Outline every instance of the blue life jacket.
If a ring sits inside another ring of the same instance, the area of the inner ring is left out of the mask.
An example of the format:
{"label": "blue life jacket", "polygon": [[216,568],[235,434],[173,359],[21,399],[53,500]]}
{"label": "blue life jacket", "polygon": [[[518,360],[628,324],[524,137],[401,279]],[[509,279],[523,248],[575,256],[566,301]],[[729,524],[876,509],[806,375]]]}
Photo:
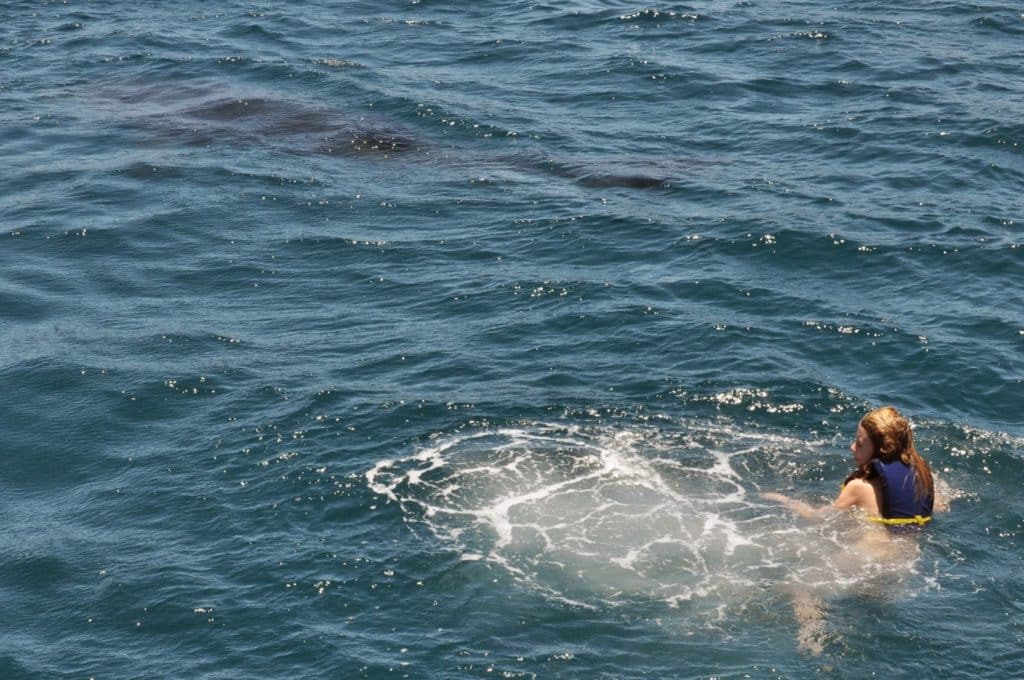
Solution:
{"label": "blue life jacket", "polygon": [[898,525],[905,524],[923,524],[931,519],[934,499],[932,493],[917,499],[915,492],[915,482],[916,476],[914,468],[897,459],[891,462],[885,462],[878,458],[871,460],[871,465],[878,474],[882,490],[881,523]]}

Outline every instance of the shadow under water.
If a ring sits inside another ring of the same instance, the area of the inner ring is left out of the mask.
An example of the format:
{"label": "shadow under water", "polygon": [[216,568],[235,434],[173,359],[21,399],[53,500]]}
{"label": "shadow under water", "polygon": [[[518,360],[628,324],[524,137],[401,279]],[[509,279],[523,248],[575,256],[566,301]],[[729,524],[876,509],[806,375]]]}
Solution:
{"label": "shadow under water", "polygon": [[530,148],[481,148],[477,145],[463,144],[447,139],[442,143],[383,114],[349,113],[341,108],[240,91],[224,96],[229,89],[222,85],[186,85],[175,89],[125,85],[122,89],[91,94],[91,99],[104,116],[133,131],[134,143],[144,146],[214,147],[223,146],[239,149],[265,149],[288,155],[319,155],[346,158],[389,159],[397,156],[408,162],[438,163],[449,169],[465,166],[475,177],[482,168],[492,167],[498,174],[517,173],[535,177],[567,181],[586,188],[653,191],[671,188],[698,169],[719,161],[642,157],[623,158],[610,167],[578,155],[551,157],[547,151]]}

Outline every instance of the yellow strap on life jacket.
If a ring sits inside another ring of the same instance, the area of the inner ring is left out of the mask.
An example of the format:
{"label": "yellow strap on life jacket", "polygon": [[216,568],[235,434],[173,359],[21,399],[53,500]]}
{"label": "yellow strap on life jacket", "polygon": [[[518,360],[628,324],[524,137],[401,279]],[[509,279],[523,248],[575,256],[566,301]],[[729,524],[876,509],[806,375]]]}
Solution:
{"label": "yellow strap on life jacket", "polygon": [[887,525],[906,525],[915,524],[921,526],[932,520],[931,516],[925,516],[917,515],[913,517],[901,518],[868,517],[868,521]]}

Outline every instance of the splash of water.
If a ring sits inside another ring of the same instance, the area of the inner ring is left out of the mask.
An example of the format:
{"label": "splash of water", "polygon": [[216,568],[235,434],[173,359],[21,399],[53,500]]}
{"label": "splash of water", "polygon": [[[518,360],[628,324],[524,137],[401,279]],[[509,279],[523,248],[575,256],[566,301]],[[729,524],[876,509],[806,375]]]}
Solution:
{"label": "splash of water", "polygon": [[881,565],[851,548],[843,533],[850,518],[814,525],[798,522],[759,497],[760,488],[779,486],[794,457],[822,444],[761,433],[743,433],[727,426],[687,428],[675,433],[644,427],[585,426],[543,423],[520,427],[484,428],[436,437],[433,442],[406,458],[381,461],[365,474],[370,488],[402,506],[405,517],[462,554],[464,559],[485,559],[502,566],[522,582],[554,598],[584,606],[609,606],[644,600],[658,600],[719,613],[753,593],[794,586],[835,589],[866,582],[880,573]]}

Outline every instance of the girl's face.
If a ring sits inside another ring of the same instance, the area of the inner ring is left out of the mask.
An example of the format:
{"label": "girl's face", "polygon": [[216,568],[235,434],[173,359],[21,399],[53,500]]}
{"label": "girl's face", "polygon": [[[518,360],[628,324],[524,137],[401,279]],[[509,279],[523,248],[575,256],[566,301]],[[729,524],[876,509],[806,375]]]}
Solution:
{"label": "girl's face", "polygon": [[868,434],[862,426],[858,426],[855,438],[850,447],[855,463],[858,467],[864,465],[874,457],[875,453],[875,447]]}

